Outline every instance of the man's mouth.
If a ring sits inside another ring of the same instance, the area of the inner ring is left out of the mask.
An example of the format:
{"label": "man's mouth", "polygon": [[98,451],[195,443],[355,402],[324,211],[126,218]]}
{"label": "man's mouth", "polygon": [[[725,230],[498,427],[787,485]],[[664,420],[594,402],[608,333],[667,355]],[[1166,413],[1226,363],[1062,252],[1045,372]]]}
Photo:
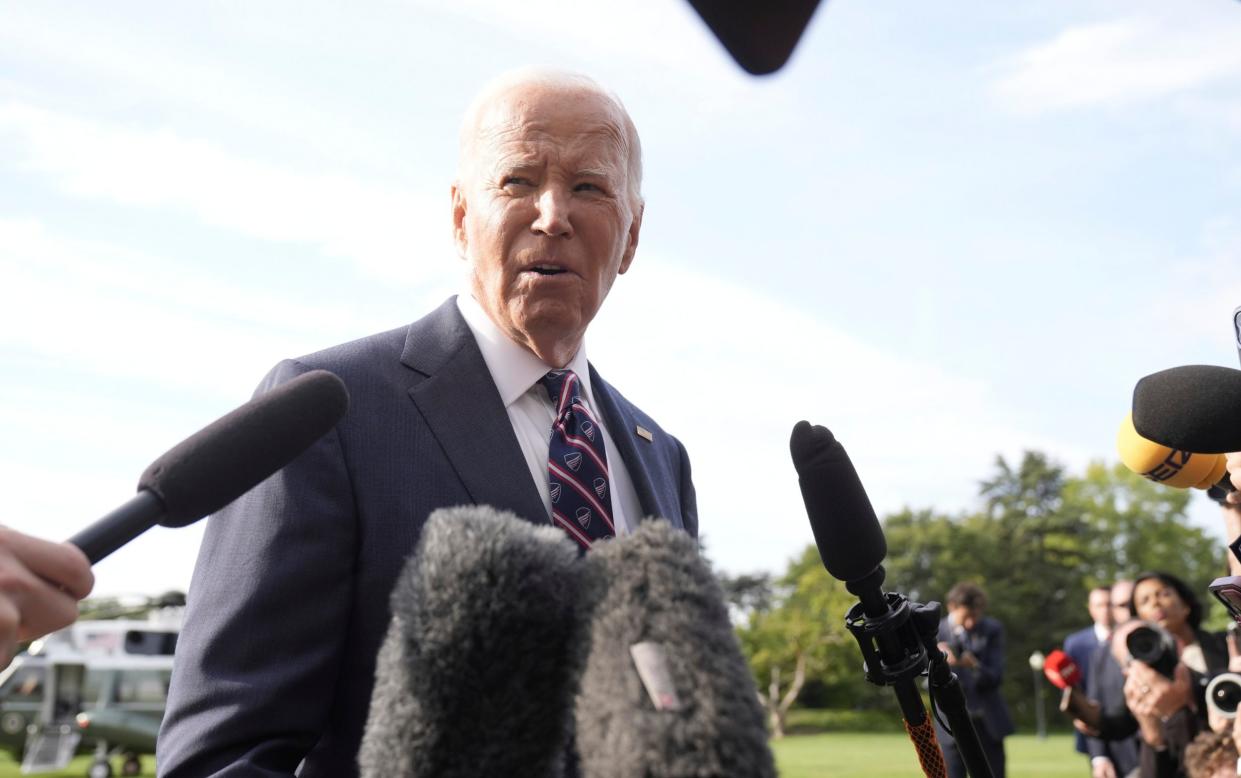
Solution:
{"label": "man's mouth", "polygon": [[548,276],[561,274],[567,272],[566,269],[560,266],[551,264],[537,264],[527,270],[541,275]]}

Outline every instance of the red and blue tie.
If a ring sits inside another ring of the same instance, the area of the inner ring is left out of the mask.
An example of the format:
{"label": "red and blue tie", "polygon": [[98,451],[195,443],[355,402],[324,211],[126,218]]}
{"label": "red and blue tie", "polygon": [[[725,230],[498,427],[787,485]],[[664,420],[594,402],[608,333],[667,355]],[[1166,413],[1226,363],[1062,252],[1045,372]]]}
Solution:
{"label": "red and blue tie", "polygon": [[553,521],[586,549],[596,540],[615,536],[607,459],[601,428],[581,399],[579,377],[571,370],[553,370],[540,380],[555,407],[555,414],[549,442],[549,486]]}

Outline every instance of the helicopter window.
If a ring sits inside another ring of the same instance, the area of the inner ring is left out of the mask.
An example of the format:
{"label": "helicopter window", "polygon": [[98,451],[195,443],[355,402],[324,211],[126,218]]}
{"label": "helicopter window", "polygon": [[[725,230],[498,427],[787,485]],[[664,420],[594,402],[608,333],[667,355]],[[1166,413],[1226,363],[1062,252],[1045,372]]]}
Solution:
{"label": "helicopter window", "polygon": [[176,632],[169,632],[138,630],[131,630],[126,632],[124,640],[126,653],[140,655],[165,655],[170,656],[174,654],[177,636]]}
{"label": "helicopter window", "polygon": [[121,703],[161,703],[166,700],[170,674],[168,670],[133,670],[122,672],[115,687],[115,701]]}
{"label": "helicopter window", "polygon": [[0,697],[16,700],[38,701],[42,699],[44,692],[43,687],[44,675],[46,671],[43,667],[18,668],[0,690]]}

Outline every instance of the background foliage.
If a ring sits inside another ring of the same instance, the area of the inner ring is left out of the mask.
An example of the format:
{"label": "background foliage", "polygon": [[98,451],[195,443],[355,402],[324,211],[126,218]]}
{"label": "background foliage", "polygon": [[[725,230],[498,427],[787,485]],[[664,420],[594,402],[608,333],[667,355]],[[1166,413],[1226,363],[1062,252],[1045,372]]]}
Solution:
{"label": "background foliage", "polygon": [[[886,590],[900,592],[919,602],[941,601],[952,584],[966,579],[980,584],[989,595],[989,612],[1007,627],[1005,695],[1018,720],[1029,727],[1034,720],[1033,681],[1027,659],[1035,650],[1045,653],[1059,646],[1067,634],[1089,624],[1085,603],[1091,587],[1146,570],[1167,570],[1185,579],[1207,607],[1208,626],[1222,627],[1226,615],[1211,603],[1206,587],[1213,578],[1226,573],[1225,547],[1186,518],[1190,492],[1164,488],[1131,473],[1122,465],[1093,464],[1076,476],[1038,452],[1026,452],[1018,464],[997,457],[992,471],[979,484],[980,506],[973,512],[954,517],[911,506],[883,519],[888,545]],[[798,654],[806,655],[807,681],[797,703],[802,707],[851,709],[896,708],[889,691],[871,688],[864,681],[858,648],[844,626],[844,614],[856,599],[824,570],[815,547],[809,545],[780,578],[742,577],[722,580],[737,620],[739,636],[761,691],[770,683],[773,667],[781,667],[781,678],[791,678]],[[1066,724],[1053,714],[1050,723]]]}

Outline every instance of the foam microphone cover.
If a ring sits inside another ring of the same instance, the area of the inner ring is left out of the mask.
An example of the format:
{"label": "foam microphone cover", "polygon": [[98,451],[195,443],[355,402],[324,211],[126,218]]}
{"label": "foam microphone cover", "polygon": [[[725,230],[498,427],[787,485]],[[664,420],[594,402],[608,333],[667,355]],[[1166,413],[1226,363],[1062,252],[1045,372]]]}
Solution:
{"label": "foam microphone cover", "polygon": [[1049,653],[1045,659],[1043,669],[1045,676],[1052,684],[1061,689],[1078,686],[1081,680],[1081,674],[1080,669],[1071,657],[1061,650],[1057,649]]}
{"label": "foam microphone cover", "polygon": [[[661,520],[647,520],[632,534],[595,546],[587,556],[597,580],[607,583],[591,619],[589,649],[575,710],[576,732],[582,778],[724,778],[731,775],[764,778],[776,776],[755,685],[732,628],[720,587],[692,538]],[[680,707],[656,707],[639,674],[630,650],[636,644],[655,644],[666,661],[666,679]]]}
{"label": "foam microphone cover", "polygon": [[828,572],[838,580],[853,581],[866,577],[881,564],[887,553],[886,539],[860,479],[845,450],[827,428],[800,420],[794,427],[790,441],[790,448],[810,523],[821,558]]}
{"label": "foam microphone cover", "polygon": [[361,775],[367,778],[476,778],[480,776],[510,776],[516,778],[559,778],[569,735],[576,682],[583,658],[588,597],[584,595],[586,566],[573,543],[559,528],[538,526],[483,505],[436,510],[428,519],[417,548],[400,575],[391,597],[392,619],[377,659],[375,686],[359,756]]}
{"label": "foam microphone cover", "polygon": [[1137,432],[1131,415],[1126,415],[1117,433],[1117,446],[1122,462],[1132,471],[1152,481],[1176,488],[1191,488],[1207,489],[1221,482],[1226,474],[1226,459],[1221,453],[1204,454],[1170,448],[1148,440]]}
{"label": "foam microphone cover", "polygon": [[1138,433],[1144,438],[1175,449],[1205,454],[1241,451],[1241,370],[1211,365],[1188,365],[1165,370],[1144,377],[1135,386],[1132,407],[1133,424]]}
{"label": "foam microphone cover", "polygon": [[341,379],[329,371],[314,370],[284,382],[220,418],[178,444],[154,461],[140,477],[138,489],[153,492],[164,505],[165,513],[158,523],[167,527],[181,527],[223,508],[294,459],[338,423],[348,409],[349,395]]}

